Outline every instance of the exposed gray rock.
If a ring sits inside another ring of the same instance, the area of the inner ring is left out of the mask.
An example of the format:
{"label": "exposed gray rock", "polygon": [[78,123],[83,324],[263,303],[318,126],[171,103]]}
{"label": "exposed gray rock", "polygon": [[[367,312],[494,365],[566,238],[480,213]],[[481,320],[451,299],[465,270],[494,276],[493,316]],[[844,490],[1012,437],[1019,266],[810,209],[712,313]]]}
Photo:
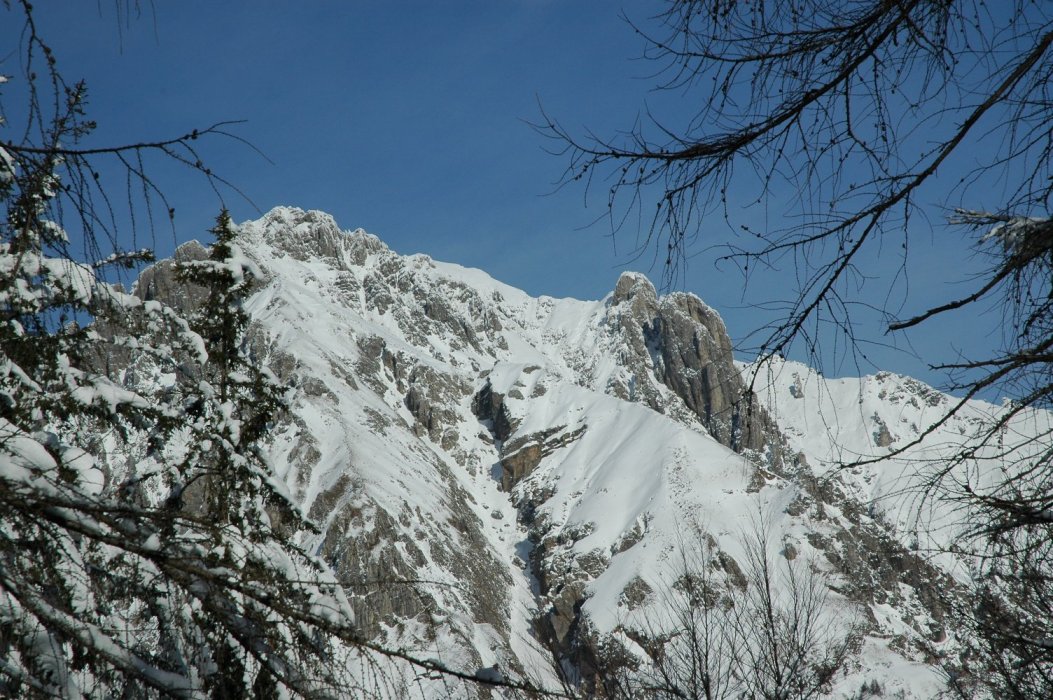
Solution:
{"label": "exposed gray rock", "polygon": [[547,621],[557,644],[564,644],[579,621],[579,612],[584,601],[585,585],[580,582],[573,582],[564,586],[554,595],[550,597],[551,607],[547,614]]}
{"label": "exposed gray rock", "polygon": [[521,480],[530,474],[543,459],[580,438],[586,430],[586,426],[582,425],[574,429],[562,425],[513,439],[503,445],[501,450],[502,488],[508,492]]}
{"label": "exposed gray rock", "polygon": [[267,213],[258,223],[263,230],[265,238],[281,251],[299,260],[309,260],[324,259],[337,268],[345,268],[364,264],[369,255],[391,252],[378,238],[359,229],[351,233],[344,233],[329,214],[316,210],[306,211],[290,207],[278,207]]}
{"label": "exposed gray rock", "polygon": [[630,610],[635,610],[641,606],[653,592],[652,587],[642,578],[638,576],[632,579],[625,587],[622,592],[620,598],[622,603]]}
{"label": "exposed gray rock", "polygon": [[195,239],[177,247],[172,259],[162,260],[142,271],[134,288],[134,293],[145,301],[154,300],[161,301],[184,315],[197,308],[207,297],[207,290],[203,287],[179,280],[176,272],[178,264],[193,261],[202,260],[208,258],[208,250]]}
{"label": "exposed gray rock", "polygon": [[379,395],[383,395],[387,388],[382,371],[382,366],[390,368],[387,364],[381,365],[385,358],[386,344],[382,337],[369,335],[357,338],[357,343],[359,351],[359,358],[355,367],[356,374],[369,388]]}
{"label": "exposed gray rock", "polygon": [[636,273],[622,273],[611,299],[611,313],[623,334],[631,355],[627,363],[634,373],[633,392],[626,391],[626,398],[642,402],[660,412],[670,410],[648,374],[672,391],[718,441],[739,452],[750,450],[760,453],[771,443],[769,436],[777,433],[770,419],[744,383],[734,361],[730,339],[718,314],[692,294],[676,293],[659,298],[653,285],[643,276]]}
{"label": "exposed gray rock", "polygon": [[895,439],[891,433],[886,423],[880,416],[875,413],[872,417],[875,428],[872,435],[875,445],[879,447],[886,447],[891,446]]}
{"label": "exposed gray rock", "polygon": [[448,375],[441,374],[426,365],[417,365],[410,371],[406,380],[408,387],[404,402],[407,408],[416,419],[420,430],[432,440],[448,451],[456,445],[459,437],[455,427],[458,423],[457,413],[451,408],[471,392],[462,381]]}
{"label": "exposed gray rock", "polygon": [[504,395],[494,391],[489,379],[473,398],[472,405],[472,412],[482,421],[489,421],[491,431],[496,439],[503,442],[513,434],[517,426],[504,403]]}
{"label": "exposed gray rock", "polygon": [[340,481],[328,492],[321,494],[310,511],[311,518],[326,523],[326,533],[319,551],[320,556],[332,567],[340,582],[348,589],[356,620],[365,635],[375,636],[380,633],[382,623],[398,625],[412,619],[427,623],[426,609],[437,603],[431,592],[415,585],[417,567],[427,562],[416,543],[406,538],[398,521],[385,511],[369,505],[367,501],[353,498],[350,479]]}
{"label": "exposed gray rock", "polygon": [[712,435],[720,442],[737,451],[748,449],[760,452],[766,445],[770,424],[754,397],[749,393],[733,360],[731,344],[722,321],[716,313],[692,294],[675,294],[663,299],[661,311],[650,327],[650,333],[660,355],[660,363],[656,370],[665,384],[675,392],[702,420]]}

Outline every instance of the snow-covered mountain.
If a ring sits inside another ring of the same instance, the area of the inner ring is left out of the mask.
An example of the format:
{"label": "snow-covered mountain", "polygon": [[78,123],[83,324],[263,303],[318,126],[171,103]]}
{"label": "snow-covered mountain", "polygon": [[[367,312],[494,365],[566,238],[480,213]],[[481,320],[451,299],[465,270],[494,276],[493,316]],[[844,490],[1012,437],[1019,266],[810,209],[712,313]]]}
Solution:
{"label": "snow-covered mountain", "polygon": [[[851,660],[829,689],[833,697],[857,696],[860,686],[877,681],[885,693],[924,698],[938,694],[957,647],[952,611],[964,562],[925,553],[955,534],[953,518],[917,498],[911,459],[840,470],[843,461],[882,454],[916,436],[945,411],[949,398],[913,380],[885,373],[861,379],[828,380],[800,364],[776,361],[759,371],[754,403],[742,402],[752,367],[736,364],[719,314],[690,293],[659,296],[644,276],[625,272],[602,301],[535,298],[477,271],[415,255],[402,257],[364,231],[343,232],[327,214],[280,207],[241,227],[241,244],[267,278],[249,302],[259,356],[295,391],[293,409],[272,440],[272,465],[306,513],[323,528],[316,547],[349,590],[358,620],[375,639],[460,668],[492,669],[551,688],[565,679],[589,689],[617,660],[639,654],[666,614],[685,550],[703,552],[723,577],[743,576],[750,538],[760,523],[775,559],[820,571],[831,592],[822,615],[852,636]],[[170,262],[144,272],[138,294],[193,305],[194,292],[173,283]],[[917,450],[965,439],[986,409],[976,402]],[[191,242],[176,257],[199,257],[204,248]]]}

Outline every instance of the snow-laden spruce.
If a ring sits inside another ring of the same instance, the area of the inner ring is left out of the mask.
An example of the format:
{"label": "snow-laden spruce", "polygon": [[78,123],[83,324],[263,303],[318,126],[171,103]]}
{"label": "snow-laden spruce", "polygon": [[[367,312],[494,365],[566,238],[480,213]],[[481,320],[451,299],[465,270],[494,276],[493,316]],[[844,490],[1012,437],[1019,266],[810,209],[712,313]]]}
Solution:
{"label": "snow-laden spruce", "polygon": [[[204,332],[208,324],[189,322],[163,303],[123,292],[102,280],[97,266],[78,264],[61,254],[64,235],[39,206],[19,221],[11,208],[0,247],[0,307],[5,315],[0,330],[0,642],[0,690],[6,696],[89,697],[133,696],[198,697],[210,693],[286,688],[305,696],[349,687],[346,671],[331,673],[323,664],[342,657],[340,637],[354,638],[354,618],[343,592],[326,568],[289,539],[297,530],[298,512],[282,495],[256,446],[263,433],[247,427],[271,420],[278,408],[274,384],[258,369],[235,375],[242,361],[239,287],[228,284],[234,267],[218,248],[209,271],[193,276],[222,305],[211,309],[226,325],[231,347],[223,347]],[[195,488],[213,497],[189,508],[184,501]]]}

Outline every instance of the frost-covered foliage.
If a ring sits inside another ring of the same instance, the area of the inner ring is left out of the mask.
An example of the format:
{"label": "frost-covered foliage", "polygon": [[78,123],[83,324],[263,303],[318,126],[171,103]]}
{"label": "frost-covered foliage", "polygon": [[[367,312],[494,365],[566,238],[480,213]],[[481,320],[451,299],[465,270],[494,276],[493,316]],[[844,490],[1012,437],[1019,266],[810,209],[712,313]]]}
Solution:
{"label": "frost-covered foliage", "polygon": [[[324,569],[289,539],[298,526],[294,511],[285,505],[281,527],[273,526],[268,507],[284,503],[255,449],[280,394],[267,374],[237,372],[245,357],[222,354],[239,341],[242,324],[229,324],[225,339],[203,336],[167,307],[123,293],[100,279],[97,268],[77,263],[55,249],[65,239],[60,226],[46,218],[49,177],[17,177],[5,187],[5,216],[0,244],[0,354],[0,557],[0,684],[5,695],[37,693],[67,697],[162,693],[188,696],[209,691],[226,696],[273,692],[281,685],[306,695],[338,682],[323,662],[334,656],[328,627],[348,635],[354,621],[340,588]],[[100,358],[124,355],[128,367],[157,367],[167,380],[148,392],[123,387],[121,369],[100,370]],[[96,457],[133,442],[149,446],[142,454],[132,451],[122,472]],[[183,498],[198,480],[209,482],[209,499],[192,505]]]}
{"label": "frost-covered foliage", "polygon": [[253,281],[261,277],[258,268],[243,255],[235,240],[236,235],[229,214],[223,209],[212,232],[216,239],[207,260],[184,262],[178,273],[185,282],[198,285],[207,291],[205,302],[191,313],[190,326],[206,343],[209,355],[198,384],[201,394],[191,399],[187,428],[193,437],[188,441],[185,459],[206,469],[200,488],[204,491],[203,508],[217,521],[255,529],[265,524],[265,507],[282,510],[285,518],[295,517],[293,505],[284,497],[284,490],[271,479],[265,456],[258,448],[277,412],[284,408],[283,391],[274,377],[251,353],[244,337],[250,319],[243,307]]}

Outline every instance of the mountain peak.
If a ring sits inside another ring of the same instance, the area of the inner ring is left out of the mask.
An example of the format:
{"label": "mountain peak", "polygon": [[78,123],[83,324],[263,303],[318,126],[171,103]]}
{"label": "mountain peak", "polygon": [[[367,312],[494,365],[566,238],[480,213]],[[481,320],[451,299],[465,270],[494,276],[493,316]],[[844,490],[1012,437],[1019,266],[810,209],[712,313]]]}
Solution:
{"label": "mountain peak", "polygon": [[317,210],[307,210],[286,206],[276,206],[258,220],[244,222],[240,227],[244,235],[267,243],[299,260],[318,258],[332,262],[361,265],[370,255],[390,253],[390,249],[376,236],[368,233],[360,228],[350,232],[342,230],[330,214]]}
{"label": "mountain peak", "polygon": [[[365,230],[345,231],[326,213],[279,207],[241,226],[245,250],[266,274],[249,303],[258,355],[290,388],[289,416],[272,431],[269,453],[276,474],[323,531],[310,543],[348,589],[365,636],[387,635],[391,644],[412,645],[424,634],[447,641],[444,653],[485,669],[494,665],[557,682],[551,654],[584,670],[615,640],[633,655],[651,620],[661,619],[675,582],[664,577],[688,527],[730,580],[749,563],[738,535],[765,512],[773,543],[830,579],[838,617],[864,625],[867,656],[839,679],[839,690],[853,690],[890,663],[915,675],[889,684],[885,691],[931,698],[939,673],[926,665],[923,651],[957,631],[933,589],[951,590],[946,572],[915,554],[914,522],[895,498],[905,478],[895,470],[842,469],[844,445],[851,456],[884,454],[930,427],[943,395],[887,373],[865,380],[827,380],[803,366],[780,360],[753,393],[744,381],[721,316],[692,293],[660,295],[645,274],[623,272],[607,300],[591,302],[530,296],[475,270],[421,256],[399,256]],[[940,438],[956,439],[972,428],[964,421],[947,426]],[[161,295],[156,271],[140,287]],[[179,255],[204,255],[204,247],[191,243]],[[421,581],[411,587],[376,584],[389,580]]]}
{"label": "mountain peak", "polygon": [[635,297],[640,296],[644,299],[652,302],[657,301],[657,290],[647,277],[641,273],[630,271],[626,271],[620,275],[611,299],[611,305],[617,305],[627,301],[632,301]]}

